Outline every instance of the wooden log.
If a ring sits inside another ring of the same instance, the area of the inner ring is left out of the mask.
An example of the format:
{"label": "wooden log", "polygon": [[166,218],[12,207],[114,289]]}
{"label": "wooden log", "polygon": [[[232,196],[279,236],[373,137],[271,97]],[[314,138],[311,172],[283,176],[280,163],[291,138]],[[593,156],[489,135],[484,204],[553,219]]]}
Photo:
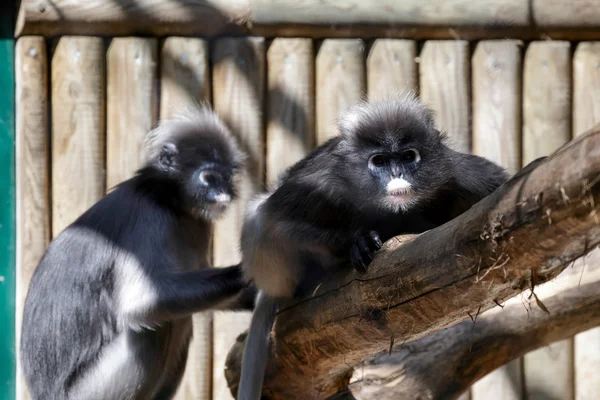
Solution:
{"label": "wooden log", "polygon": [[[523,166],[536,158],[550,154],[570,139],[571,135],[570,113],[571,85],[571,61],[570,44],[566,42],[534,42],[529,45],[525,57],[523,91]],[[573,344],[571,338],[540,349],[524,356],[525,393],[530,397],[543,392],[551,397],[568,400],[573,398]]]}
{"label": "wooden log", "polygon": [[553,27],[582,29],[580,28],[591,27],[598,28],[600,24],[600,3],[594,0],[572,0],[568,2],[557,0],[531,0],[532,17],[535,24],[543,28]]}
{"label": "wooden log", "polygon": [[115,36],[150,34],[154,36],[177,35],[213,35],[225,32],[241,32],[241,27],[236,24],[243,24],[250,21],[249,0],[224,1],[188,0],[181,1],[177,0],[76,0],[67,2],[22,0],[18,16],[16,31],[17,35],[39,32],[46,36],[58,36],[66,33],[83,35],[100,34]]}
{"label": "wooden log", "polygon": [[[271,398],[323,398],[333,394],[347,385],[353,366],[378,353],[388,351],[392,340],[409,343],[468,319],[470,315],[483,312],[527,289],[553,279],[573,261],[600,244],[600,232],[596,217],[600,196],[600,126],[560,149],[544,162],[512,179],[459,217],[437,228],[416,236],[398,237],[386,242],[383,249],[376,254],[368,272],[360,276],[350,269],[340,270],[338,275],[320,285],[312,297],[282,305],[275,327],[275,343],[266,376],[264,394]],[[230,352],[227,374],[231,389],[236,391],[244,334]]]}
{"label": "wooden log", "polygon": [[521,167],[521,78],[522,60],[519,42],[508,40],[504,41],[482,41],[477,44],[473,57],[472,64],[473,153],[483,156],[503,166],[513,175]]}
{"label": "wooden log", "polygon": [[527,18],[529,12],[526,2],[518,0],[486,0],[480,1],[475,4],[464,0],[449,2],[441,0],[431,0],[427,3],[412,0],[399,2],[394,0],[385,0],[374,2],[367,2],[359,0],[349,0],[342,3],[336,2],[325,2],[314,0],[291,1],[287,0],[251,0],[250,4],[253,23],[266,25],[281,24],[378,24],[413,26],[417,25],[484,26],[491,24],[508,24],[512,26],[526,26],[529,22]]}
{"label": "wooden log", "polygon": [[[263,147],[264,140],[262,110],[264,96],[263,92],[265,76],[265,47],[263,38],[225,38],[216,40],[213,53],[213,103],[215,109],[237,136],[249,155],[249,167],[241,189],[238,201],[215,226],[214,266],[226,266],[239,263],[242,259],[239,250],[240,231],[246,204],[249,198],[262,188],[264,172]],[[229,349],[233,344],[239,334],[249,327],[251,312],[215,312],[214,322],[213,399],[222,400],[231,398],[224,375],[225,360]]]}
{"label": "wooden log", "polygon": [[[211,86],[209,68],[209,61],[208,44],[206,40],[195,38],[169,37],[164,40],[161,50],[160,103],[160,120],[171,119],[188,107],[192,107],[202,102],[210,102]],[[193,314],[193,337],[190,344],[186,368],[181,384],[175,396],[176,400],[207,399],[212,399],[212,312]],[[212,261],[212,250],[206,261]]]}
{"label": "wooden log", "polygon": [[182,1],[172,0],[74,0],[68,1],[22,0],[15,32],[16,36],[37,34],[47,36],[74,35],[106,35],[117,36],[140,35],[165,36],[170,35],[205,36],[249,34],[276,37],[282,36],[324,38],[339,37],[437,39],[499,39],[504,38],[539,39],[549,35],[555,39],[581,39],[600,38],[600,10],[595,0],[575,0],[567,4],[561,0],[481,0],[475,3],[467,0],[430,0],[424,4],[418,0],[398,1],[390,0],[371,2],[352,0],[341,3],[310,0],[295,1],[287,0],[186,0]]}
{"label": "wooden log", "polygon": [[277,38],[272,43],[267,53],[268,77],[268,120],[266,130],[266,177],[268,186],[275,183],[283,170],[305,156],[314,147],[314,56],[312,40],[308,39],[297,39]]}
{"label": "wooden log", "polygon": [[337,119],[340,114],[362,99],[365,91],[365,76],[364,43],[359,39],[325,39],[321,45],[316,58],[316,136],[317,144],[321,144],[328,139],[337,134]]}
{"label": "wooden log", "polygon": [[131,178],[136,170],[141,167],[143,157],[142,150],[144,137],[156,125],[157,115],[157,40],[149,38],[114,38],[110,44],[107,54],[107,141],[106,145],[107,165],[106,186],[108,190],[124,180]]}
{"label": "wooden log", "polygon": [[[50,168],[49,151],[48,90],[48,70],[46,44],[43,37],[22,37],[17,42],[15,51],[16,99],[16,191],[17,196],[16,213],[17,230],[16,245],[16,297],[15,301],[16,349],[20,348],[22,313],[30,280],[37,265],[50,241],[50,203],[49,184]],[[16,398],[20,400],[31,399],[21,370],[20,357],[16,357],[17,363]]]}
{"label": "wooden log", "polygon": [[470,125],[470,98],[469,43],[465,41],[436,41],[430,40],[425,43],[420,56],[420,96],[424,103],[434,110],[436,123],[441,129],[448,132],[451,146],[460,151],[471,152]]}
{"label": "wooden log", "polygon": [[367,81],[368,95],[369,99],[374,99],[384,97],[394,92],[411,91],[416,91],[418,88],[418,75],[416,59],[416,42],[410,40],[388,39],[376,39],[370,50],[367,60]]}
{"label": "wooden log", "polygon": [[539,157],[548,155],[570,139],[571,135],[570,120],[571,76],[571,64],[570,43],[557,41],[534,42],[530,44],[525,54],[523,78],[523,149],[522,160],[523,166]]}
{"label": "wooden log", "polygon": [[[522,64],[519,43],[512,41],[484,41],[478,43],[473,56],[472,65],[473,83],[472,87],[473,103],[473,153],[494,161],[506,168],[511,174],[520,169],[521,127],[521,70]],[[475,384],[472,389],[473,400],[496,399],[519,399],[522,391],[521,361],[517,359],[489,374]]]}
{"label": "wooden log", "polygon": [[[600,113],[598,109],[598,95],[600,91],[600,42],[583,42],[578,45],[574,55],[573,68],[573,84],[574,88],[573,99],[573,132],[577,137],[593,126],[600,123]],[[574,366],[575,398],[579,400],[594,399],[600,391],[600,377],[598,373],[600,369],[600,328],[595,328],[579,334],[574,337]],[[600,250],[596,249],[582,260],[581,264],[585,269],[580,276],[583,284],[591,282],[590,269],[599,264]]]}
{"label": "wooden log", "polygon": [[[338,400],[349,398],[358,400],[367,399],[399,399],[431,398],[448,399],[453,398],[472,382],[492,369],[541,346],[567,338],[572,334],[600,324],[600,315],[597,311],[600,305],[600,253],[596,253],[585,272],[589,283],[579,283],[585,266],[580,260],[560,274],[557,279],[535,288],[535,297],[524,294],[512,298],[505,303],[478,316],[475,321],[467,320],[449,329],[397,348],[390,354],[386,353],[366,363],[354,372],[355,378],[347,390],[331,398]],[[541,392],[528,399],[543,399],[556,398],[546,393]],[[549,310],[548,314],[538,304],[536,298]],[[494,392],[488,392],[488,396],[494,396]]]}
{"label": "wooden log", "polygon": [[102,38],[92,37],[62,37],[58,42],[52,60],[51,72],[52,86],[52,233],[54,237],[104,195],[105,187],[105,54]]}

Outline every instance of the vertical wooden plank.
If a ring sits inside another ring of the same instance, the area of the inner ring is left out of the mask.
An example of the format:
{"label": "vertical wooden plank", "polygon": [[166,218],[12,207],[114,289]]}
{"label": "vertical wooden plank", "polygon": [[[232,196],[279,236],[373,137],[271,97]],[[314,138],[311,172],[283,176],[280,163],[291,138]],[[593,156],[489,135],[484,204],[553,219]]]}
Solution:
{"label": "vertical wooden plank", "polygon": [[600,123],[600,42],[581,42],[577,47],[574,55],[573,64],[573,82],[574,88],[572,113],[573,115],[573,133],[575,136],[583,133],[587,130]]}
{"label": "vertical wooden plank", "polygon": [[188,106],[210,101],[211,87],[209,64],[208,42],[204,39],[180,37],[170,37],[165,39],[161,52],[161,66],[160,119],[170,119]]}
{"label": "vertical wooden plank", "polygon": [[106,147],[107,169],[106,187],[109,189],[132,176],[142,163],[142,146],[145,135],[155,126],[157,117],[157,40],[149,38],[114,38],[109,45],[107,56],[107,139]]}
{"label": "vertical wooden plank", "polygon": [[105,53],[103,38],[66,36],[60,39],[53,55],[51,68],[52,90],[52,231],[54,237],[103,196],[105,187]]}
{"label": "vertical wooden plank", "polygon": [[[249,163],[248,176],[243,181],[239,200],[215,226],[214,265],[219,266],[233,265],[240,262],[239,244],[241,225],[247,201],[253,194],[261,190],[264,173],[263,163],[264,131],[262,112],[264,85],[265,59],[265,46],[263,38],[223,38],[215,41],[213,56],[213,100],[214,108],[238,137],[249,153]],[[224,376],[224,367],[227,354],[238,335],[249,327],[251,312],[216,312],[214,319],[213,399],[220,400],[232,398]]]}
{"label": "vertical wooden plank", "polygon": [[470,125],[470,119],[469,42],[460,40],[430,40],[425,43],[420,56],[420,99],[435,111],[435,118],[437,126],[444,131],[448,132],[451,146],[460,151],[471,152]]}
{"label": "vertical wooden plank", "polygon": [[[574,55],[573,68],[574,66],[573,77],[574,92],[573,99],[573,135],[580,135],[600,122],[600,42],[583,42],[578,45]],[[575,400],[590,400],[598,398],[600,391],[600,328],[595,328],[579,334],[574,337]],[[600,250],[596,249],[586,258],[600,255]],[[586,283],[586,272],[582,276],[582,284]]]}
{"label": "vertical wooden plank", "polygon": [[472,62],[472,70],[473,154],[481,155],[503,166],[512,174],[520,168],[521,158],[521,78],[522,59],[519,42],[508,40],[480,41],[476,47]]}
{"label": "vertical wooden plank", "polygon": [[[571,138],[571,114],[571,60],[570,43],[561,41],[531,42],[526,52],[524,64],[523,93],[523,166],[538,157],[548,155]],[[568,400],[573,398],[573,339],[567,339],[527,354],[524,358],[524,371],[526,392],[528,399],[558,398]]]}
{"label": "vertical wooden plank", "polygon": [[[472,60],[473,138],[473,153],[491,159],[506,168],[512,174],[520,168],[521,132],[521,54],[517,41],[482,41],[477,44]],[[472,389],[474,400],[493,398],[498,399],[519,398],[521,390],[521,376],[520,359],[496,370],[475,384]]]}
{"label": "vertical wooden plank", "polygon": [[416,42],[412,40],[392,39],[378,39],[374,41],[367,58],[367,86],[369,99],[381,98],[386,96],[395,92],[416,91],[418,87],[418,75],[416,59]]}
{"label": "vertical wooden plank", "polygon": [[268,185],[276,182],[280,173],[289,166],[304,157],[314,147],[314,60],[312,39],[299,39],[277,38],[272,43],[267,53],[268,77],[268,120],[266,130],[266,144],[267,148],[266,177]]}
{"label": "vertical wooden plank", "polygon": [[327,39],[322,42],[316,58],[316,82],[317,86],[316,97],[316,136],[317,144],[321,144],[328,139],[338,134],[337,125],[337,119],[339,115],[364,97],[366,81],[365,76],[364,43],[359,39]]}
{"label": "vertical wooden plank", "polygon": [[0,190],[2,194],[0,199],[0,318],[3,322],[3,332],[0,338],[0,392],[6,400],[15,398],[15,376],[16,362],[15,333],[15,215],[15,154],[14,150],[15,132],[14,120],[15,104],[14,45],[13,34],[14,30],[15,2],[4,2],[0,14]]}
{"label": "vertical wooden plank", "polygon": [[523,116],[524,120],[523,131],[523,166],[538,157],[548,155],[570,139],[570,125],[571,67],[570,43],[565,41],[543,41],[530,43],[525,56],[524,65]]}
{"label": "vertical wooden plank", "polygon": [[[17,41],[15,58],[16,68],[16,190],[17,195],[16,214],[17,221],[16,292],[16,349],[19,349],[23,309],[30,279],[50,240],[49,153],[48,96],[48,70],[46,44],[43,37],[22,37]],[[18,357],[17,366],[16,397],[20,400],[30,399]]]}
{"label": "vertical wooden plank", "polygon": [[521,360],[517,359],[494,371],[483,377],[472,386],[471,391],[471,398],[474,400],[518,400],[522,399],[522,375]]}
{"label": "vertical wooden plank", "polygon": [[[209,73],[208,44],[206,40],[197,38],[169,37],[163,43],[161,53],[161,70],[160,85],[161,89],[160,116],[162,120],[173,118],[176,114],[191,106],[210,101],[210,90],[211,86]],[[211,399],[212,379],[212,313],[197,313],[193,317],[193,337],[190,345],[185,372],[181,383],[175,396],[177,400],[194,399],[206,400]]]}

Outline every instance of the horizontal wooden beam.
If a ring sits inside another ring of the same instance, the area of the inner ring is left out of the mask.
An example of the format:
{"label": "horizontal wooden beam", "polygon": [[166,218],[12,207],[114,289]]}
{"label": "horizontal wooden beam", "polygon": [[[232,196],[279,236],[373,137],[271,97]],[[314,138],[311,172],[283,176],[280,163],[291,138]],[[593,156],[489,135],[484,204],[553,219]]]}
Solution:
{"label": "horizontal wooden beam", "polygon": [[424,39],[462,39],[503,38],[536,39],[546,37],[558,39],[592,39],[600,36],[600,5],[594,0],[499,0],[457,0],[450,2],[443,0],[382,0],[378,1],[350,0],[342,2],[309,0],[75,0],[66,1],[23,0],[20,7],[15,35],[42,35],[46,36],[73,35],[117,36],[140,35],[166,36],[171,35],[219,36],[256,35],[270,37],[302,36],[315,38],[334,37],[390,37]]}
{"label": "horizontal wooden beam", "polygon": [[[572,262],[600,244],[600,143],[600,125],[591,131],[571,141],[539,165],[522,172],[460,216],[445,224],[415,237],[397,237],[387,241],[375,257],[367,273],[361,276],[351,270],[322,284],[311,297],[284,305],[277,316],[273,351],[265,378],[264,395],[271,399],[326,398],[346,386],[354,366],[378,353],[386,351],[395,343],[410,342],[440,331],[487,310],[527,289],[553,279]],[[244,337],[240,336],[238,343],[231,350],[226,372],[231,390],[236,391]]]}

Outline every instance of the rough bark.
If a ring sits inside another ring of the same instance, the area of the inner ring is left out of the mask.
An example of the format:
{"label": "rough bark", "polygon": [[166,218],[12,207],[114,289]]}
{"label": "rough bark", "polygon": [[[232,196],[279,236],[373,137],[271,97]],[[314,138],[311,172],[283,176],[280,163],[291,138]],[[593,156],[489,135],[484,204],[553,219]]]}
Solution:
{"label": "rough bark", "polygon": [[591,252],[589,259],[583,258],[559,275],[557,279],[534,289],[535,296],[530,292],[512,298],[502,305],[452,327],[414,342],[400,346],[390,353],[386,353],[356,368],[352,382],[347,389],[329,399],[334,400],[351,399],[410,400],[418,398],[455,399],[477,380],[504,364],[542,346],[570,337],[575,334],[600,325],[600,252]]}
{"label": "rough bark", "polygon": [[[396,238],[388,241],[374,259],[367,274],[361,276],[349,270],[320,286],[313,296],[283,306],[276,321],[271,359],[265,379],[264,394],[269,398],[325,398],[346,387],[355,365],[389,349],[394,343],[408,343],[452,326],[492,307],[534,285],[538,285],[555,277],[570,263],[600,244],[600,223],[596,214],[600,191],[600,126],[564,146],[533,170],[515,177],[462,215],[446,224],[417,236]],[[236,391],[244,337],[242,335],[230,353],[226,373],[232,392]]]}

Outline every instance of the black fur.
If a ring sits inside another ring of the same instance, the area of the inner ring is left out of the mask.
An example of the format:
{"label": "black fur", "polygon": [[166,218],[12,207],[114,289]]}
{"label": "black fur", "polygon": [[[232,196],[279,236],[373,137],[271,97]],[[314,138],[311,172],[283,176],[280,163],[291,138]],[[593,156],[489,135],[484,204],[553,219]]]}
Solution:
{"label": "black fur", "polygon": [[[214,308],[252,308],[248,300],[236,297],[246,286],[239,265],[225,268],[207,268],[211,222],[227,204],[219,205],[219,192],[235,198],[235,186],[231,177],[242,165],[243,158],[226,130],[209,110],[203,109],[191,118],[167,122],[150,135],[150,140],[160,148],[135,176],[119,185],[83,214],[52,241],[32,277],[24,309],[20,354],[27,383],[33,399],[112,399],[168,399],[175,392],[182,376],[192,331],[191,313]],[[198,172],[208,168],[218,172],[208,185],[198,183]]]}

